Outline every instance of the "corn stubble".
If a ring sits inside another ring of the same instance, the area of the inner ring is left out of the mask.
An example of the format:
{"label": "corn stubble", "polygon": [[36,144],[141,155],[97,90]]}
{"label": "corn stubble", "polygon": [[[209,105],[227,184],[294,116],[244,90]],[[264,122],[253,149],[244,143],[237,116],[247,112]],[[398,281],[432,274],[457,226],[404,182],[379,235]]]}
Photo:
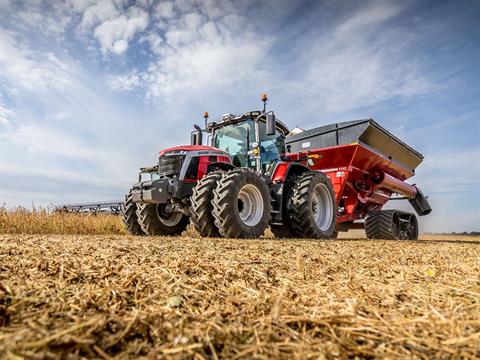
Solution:
{"label": "corn stubble", "polygon": [[122,235],[52,235],[0,234],[0,353],[9,358],[77,358],[81,357],[112,358],[144,357],[209,359],[226,358],[347,358],[351,357],[430,358],[480,358],[480,243],[478,238],[431,238],[414,242],[340,239],[335,241],[277,240],[273,239],[247,240],[199,239],[188,233],[176,238],[133,237]]}

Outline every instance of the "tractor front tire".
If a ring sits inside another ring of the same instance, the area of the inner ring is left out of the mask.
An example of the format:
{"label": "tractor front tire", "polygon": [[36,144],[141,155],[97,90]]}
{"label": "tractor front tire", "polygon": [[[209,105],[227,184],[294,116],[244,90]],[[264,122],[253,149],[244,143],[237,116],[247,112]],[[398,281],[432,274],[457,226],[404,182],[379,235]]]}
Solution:
{"label": "tractor front tire", "polygon": [[290,218],[293,229],[304,238],[329,239],[335,236],[336,230],[336,205],[335,194],[330,179],[323,173],[316,171],[310,171],[302,174],[297,178],[292,190],[291,200],[289,208],[290,212]]}
{"label": "tractor front tire", "polygon": [[233,169],[223,174],[214,192],[213,206],[213,213],[215,220],[215,224],[222,236],[229,238],[256,238],[263,235],[268,226],[271,214],[271,198],[270,191],[263,178],[254,171],[249,169],[242,168],[240,169]]}
{"label": "tractor front tire", "polygon": [[138,221],[144,233],[150,236],[171,236],[180,235],[185,230],[189,223],[189,217],[179,212],[174,212],[170,214],[166,214],[164,210],[165,208],[165,204],[137,204],[137,211]]}
{"label": "tractor front tire", "polygon": [[132,190],[130,190],[128,194],[125,195],[125,199],[122,206],[122,219],[125,226],[128,232],[132,235],[141,236],[145,234],[140,225],[138,221],[137,210],[137,204],[133,202],[132,197]]}
{"label": "tractor front tire", "polygon": [[198,233],[203,237],[221,237],[220,233],[215,225],[215,219],[213,215],[213,192],[217,185],[217,184],[223,173],[220,171],[216,171],[208,174],[199,181],[193,190],[193,193],[191,199],[191,222]]}

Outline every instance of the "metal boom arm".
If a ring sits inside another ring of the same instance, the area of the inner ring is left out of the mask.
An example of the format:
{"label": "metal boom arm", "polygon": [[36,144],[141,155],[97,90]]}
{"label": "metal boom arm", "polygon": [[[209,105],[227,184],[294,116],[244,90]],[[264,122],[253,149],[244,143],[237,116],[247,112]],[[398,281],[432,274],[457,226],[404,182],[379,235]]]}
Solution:
{"label": "metal boom arm", "polygon": [[117,214],[121,213],[123,201],[108,201],[104,202],[90,203],[68,204],[60,205],[55,206],[55,212],[76,213],[91,213],[95,214],[100,213],[106,213]]}

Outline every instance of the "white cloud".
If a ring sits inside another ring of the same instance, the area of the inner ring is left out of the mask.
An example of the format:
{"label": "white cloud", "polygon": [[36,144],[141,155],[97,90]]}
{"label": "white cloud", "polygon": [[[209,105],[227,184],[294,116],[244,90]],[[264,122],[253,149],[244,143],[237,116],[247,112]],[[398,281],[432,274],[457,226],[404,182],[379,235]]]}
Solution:
{"label": "white cloud", "polygon": [[196,31],[204,21],[204,19],[201,15],[194,13],[187,13],[189,14],[185,14],[184,19],[186,27],[191,31]]}
{"label": "white cloud", "polygon": [[154,54],[158,55],[162,53],[162,45],[164,41],[162,37],[159,34],[155,33],[149,33],[145,38],[145,39],[149,44],[151,50]]}
{"label": "white cloud", "polygon": [[[416,177],[428,188],[430,193],[439,194],[457,193],[461,192],[468,193],[476,193],[480,187],[480,166],[475,166],[480,156],[480,147],[476,147],[466,150],[460,149],[454,152],[447,152],[443,151],[426,155],[423,163]],[[456,175],[461,174],[461,176]]]}
{"label": "white cloud", "polygon": [[421,67],[415,58],[407,58],[405,50],[414,39],[404,39],[404,29],[391,27],[389,31],[382,30],[385,22],[401,14],[403,7],[389,2],[370,5],[355,12],[344,21],[339,22],[332,30],[329,36],[322,37],[307,50],[301,53],[299,59],[293,62],[293,67],[306,70],[294,70],[299,74],[297,79],[287,80],[284,85],[292,94],[302,93],[306,102],[332,115],[368,106],[395,97],[409,97],[431,91],[435,86],[427,77],[423,76]]}
{"label": "white cloud", "polygon": [[134,37],[135,33],[140,32],[145,30],[148,24],[148,13],[136,7],[130,7],[126,15],[121,15],[114,19],[106,21],[95,28],[94,35],[100,43],[102,53],[106,54],[109,51],[119,55],[125,52],[128,46],[128,42]]}
{"label": "white cloud", "polygon": [[166,19],[171,19],[175,17],[176,15],[174,9],[174,3],[171,1],[163,1],[159,2],[155,9],[155,15],[157,18]]}
{"label": "white cloud", "polygon": [[11,1],[9,0],[0,0],[0,9],[6,9],[12,5]]}
{"label": "white cloud", "polygon": [[380,25],[386,21],[400,14],[403,10],[403,8],[397,4],[390,2],[386,2],[382,3],[373,3],[353,14],[336,29],[336,37],[356,35],[360,32],[371,29],[372,27]]}
{"label": "white cloud", "polygon": [[21,21],[25,24],[32,25],[36,27],[42,31],[47,34],[59,35],[64,33],[71,20],[70,14],[64,12],[62,7],[57,7],[53,14],[46,13],[41,7],[30,6],[23,10],[17,12],[15,16]]}
{"label": "white cloud", "polygon": [[107,82],[110,88],[114,90],[125,91],[130,91],[140,86],[141,79],[137,71],[133,71],[130,73],[125,75],[109,76]]}
{"label": "white cloud", "polygon": [[147,72],[142,75],[148,87],[148,95],[155,97],[185,91],[191,92],[198,91],[203,88],[212,91],[229,88],[238,83],[244,83],[255,78],[261,60],[266,54],[265,47],[266,41],[259,40],[251,41],[244,39],[232,39],[222,40],[217,41],[200,41],[195,44],[177,49],[166,48],[162,58],[150,66]]}
{"label": "white cloud", "polygon": [[41,34],[42,37],[47,37],[51,40],[59,41],[63,39],[66,34],[66,30],[71,26],[76,14],[90,4],[89,1],[81,0],[72,0],[57,2],[53,2],[44,0],[36,1],[0,1],[0,23],[2,23],[2,27],[9,27],[12,29],[19,29],[23,31],[35,29],[36,35]]}
{"label": "white cloud", "polygon": [[118,179],[112,178],[101,177],[89,174],[89,175],[82,174],[81,172],[75,171],[67,171],[61,168],[53,169],[47,169],[35,167],[27,167],[15,165],[7,165],[2,170],[4,174],[13,177],[26,177],[40,179],[49,181],[66,182],[73,182],[85,185],[107,188],[112,187],[118,188],[122,183],[122,181],[118,181]]}
{"label": "white cloud", "polygon": [[[12,123],[12,119],[16,116],[16,112],[12,109],[6,106],[4,102],[3,95],[0,91],[0,125],[4,127],[5,129]],[[5,135],[6,130],[2,130],[1,135]]]}
{"label": "white cloud", "polygon": [[[113,19],[117,17],[120,13],[113,1],[107,0],[102,0],[89,7],[84,11],[81,23],[82,28],[89,28],[105,21]],[[77,7],[80,11],[86,7],[81,6]]]}
{"label": "white cloud", "polygon": [[93,149],[85,144],[79,142],[78,138],[68,133],[49,127],[44,124],[20,124],[7,135],[9,142],[17,146],[28,150],[29,152],[38,154],[43,152],[53,155],[57,155],[73,159],[94,159],[102,155],[97,149]]}
{"label": "white cloud", "polygon": [[[6,126],[11,124],[11,119],[15,114],[15,112],[11,109],[7,108],[3,103],[0,97],[0,125]],[[1,93],[0,95],[1,97]]]}
{"label": "white cloud", "polygon": [[[153,98],[172,95],[180,91],[194,92],[208,88],[210,92],[221,88],[234,87],[241,83],[252,81],[260,74],[260,60],[268,53],[269,41],[267,37],[256,34],[243,15],[233,13],[243,7],[234,8],[231,2],[203,2],[195,4],[200,11],[192,12],[192,6],[186,6],[184,2],[160,2],[155,10],[155,16],[162,19],[155,25],[162,30],[150,33],[142,39],[148,42],[152,52],[156,57],[143,72],[116,76],[109,81],[110,86],[122,90],[129,90],[135,87],[144,86],[148,97]],[[217,21],[210,21],[214,17],[218,17]]]}
{"label": "white cloud", "polygon": [[82,13],[88,8],[96,1],[94,0],[66,0],[66,5],[76,13]]}
{"label": "white cloud", "polygon": [[0,32],[0,77],[9,81],[11,86],[15,88],[20,85],[31,90],[43,90],[47,88],[62,89],[72,82],[73,73],[75,72],[73,64],[67,64],[59,59],[53,52],[40,52],[29,49],[16,39],[11,33],[5,32]]}

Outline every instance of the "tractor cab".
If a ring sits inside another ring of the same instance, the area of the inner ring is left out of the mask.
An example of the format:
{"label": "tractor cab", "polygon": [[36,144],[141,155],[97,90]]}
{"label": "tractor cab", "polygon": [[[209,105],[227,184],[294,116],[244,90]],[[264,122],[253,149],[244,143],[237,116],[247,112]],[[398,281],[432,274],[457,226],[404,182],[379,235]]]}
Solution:
{"label": "tractor cab", "polygon": [[219,122],[208,122],[208,113],[204,113],[205,123],[205,128],[201,129],[199,126],[195,126],[196,130],[192,134],[192,145],[201,145],[204,133],[207,137],[207,143],[211,146],[224,151],[230,155],[234,167],[249,168],[255,169],[258,173],[271,174],[276,164],[285,154],[285,138],[289,131],[286,125],[276,119],[273,111],[266,111],[265,106],[267,99],[265,95],[261,98],[264,103],[264,110],[250,111],[238,116],[231,114],[225,114]]}
{"label": "tractor cab", "polygon": [[266,116],[262,116],[262,112],[258,111],[251,111],[237,117],[228,114],[223,117],[222,121],[208,124],[207,129],[210,136],[211,145],[228,153],[232,160],[233,165],[237,167],[245,167],[257,169],[257,162],[261,163],[260,164],[261,173],[269,173],[285,153],[285,137],[288,132],[287,127],[277,120],[273,119],[275,123],[267,125],[267,121],[273,122],[271,117],[269,121]]}

